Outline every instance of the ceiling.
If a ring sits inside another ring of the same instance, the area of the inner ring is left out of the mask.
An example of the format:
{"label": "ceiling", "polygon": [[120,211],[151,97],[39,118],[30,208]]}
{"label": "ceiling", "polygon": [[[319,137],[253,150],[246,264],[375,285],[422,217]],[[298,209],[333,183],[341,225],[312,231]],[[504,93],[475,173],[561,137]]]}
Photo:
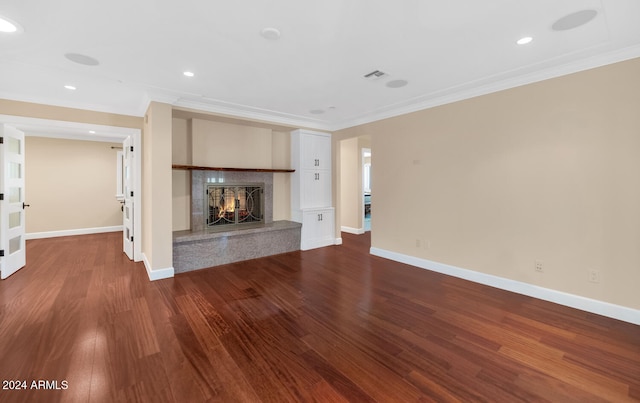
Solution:
{"label": "ceiling", "polygon": [[[547,0],[525,1],[503,0],[398,0],[393,2],[378,0],[255,0],[233,1],[209,0],[122,0],[100,1],[72,0],[3,0],[0,4],[0,15],[20,24],[18,33],[0,33],[0,98],[141,116],[152,99],[178,107],[264,121],[279,125],[334,130],[640,56],[640,0]],[[562,17],[583,10],[596,10],[595,18],[573,29],[553,30],[552,25]],[[71,53],[94,58],[98,65],[79,64],[64,56]],[[281,35],[276,41],[260,35],[264,28],[276,28]],[[363,77],[377,69],[387,74],[375,80]],[[515,42],[526,35],[534,38],[529,44],[519,45]],[[193,77],[184,76],[185,70],[194,73]]]}

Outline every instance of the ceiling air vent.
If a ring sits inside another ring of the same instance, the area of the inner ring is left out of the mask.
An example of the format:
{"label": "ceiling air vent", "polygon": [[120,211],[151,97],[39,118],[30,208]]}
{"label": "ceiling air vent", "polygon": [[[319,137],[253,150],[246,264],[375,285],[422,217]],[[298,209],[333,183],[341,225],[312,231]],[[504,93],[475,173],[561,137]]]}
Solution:
{"label": "ceiling air vent", "polygon": [[379,70],[376,70],[362,76],[365,78],[365,79],[373,81],[373,80],[377,80],[384,77],[388,76],[388,74],[384,72]]}

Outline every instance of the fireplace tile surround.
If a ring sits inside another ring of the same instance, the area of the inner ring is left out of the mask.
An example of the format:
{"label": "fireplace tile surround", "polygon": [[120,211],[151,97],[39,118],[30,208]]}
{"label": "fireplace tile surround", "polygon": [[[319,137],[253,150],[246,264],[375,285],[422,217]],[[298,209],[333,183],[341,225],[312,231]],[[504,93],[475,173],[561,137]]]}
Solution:
{"label": "fireplace tile surround", "polygon": [[[299,250],[300,246],[301,223],[283,220],[273,222],[273,173],[268,172],[220,171],[191,170],[191,230],[173,232],[173,265],[176,273],[212,267],[219,265]],[[205,188],[207,184],[226,184],[250,183],[264,183],[264,225],[252,226],[224,231],[208,229],[205,223],[206,209]]]}
{"label": "fireplace tile surround", "polygon": [[191,171],[191,231],[199,231],[205,229],[205,221],[206,217],[205,204],[205,186],[209,183],[217,184],[232,183],[264,183],[264,223],[267,224],[273,222],[273,174],[264,172],[245,172],[223,171]]}

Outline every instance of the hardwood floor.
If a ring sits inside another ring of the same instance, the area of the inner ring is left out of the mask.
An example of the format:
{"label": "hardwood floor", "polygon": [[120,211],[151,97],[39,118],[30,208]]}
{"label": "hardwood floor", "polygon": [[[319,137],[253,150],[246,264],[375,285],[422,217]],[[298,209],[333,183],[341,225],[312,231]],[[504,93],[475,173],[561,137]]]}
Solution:
{"label": "hardwood floor", "polygon": [[172,279],[149,282],[143,265],[129,262],[121,251],[121,233],[108,234],[28,241],[27,267],[0,283],[0,380],[7,381],[47,381],[60,390],[0,390],[0,402],[109,402],[304,401],[337,402],[485,401],[490,402],[540,401],[563,402],[640,401],[640,327],[416,268],[368,255],[370,236],[343,234],[344,245],[276,256],[178,275]]}

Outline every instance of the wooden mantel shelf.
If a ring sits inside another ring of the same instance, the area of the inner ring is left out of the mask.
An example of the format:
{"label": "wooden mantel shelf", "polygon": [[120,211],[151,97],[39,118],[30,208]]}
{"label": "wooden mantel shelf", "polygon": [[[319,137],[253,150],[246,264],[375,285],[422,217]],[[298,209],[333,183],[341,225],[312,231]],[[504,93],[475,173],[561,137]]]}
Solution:
{"label": "wooden mantel shelf", "polygon": [[236,168],[214,167],[208,167],[188,165],[177,165],[176,164],[172,165],[172,169],[187,170],[200,170],[223,171],[250,172],[260,172],[283,173],[289,173],[296,171],[293,169],[277,169],[255,168]]}

